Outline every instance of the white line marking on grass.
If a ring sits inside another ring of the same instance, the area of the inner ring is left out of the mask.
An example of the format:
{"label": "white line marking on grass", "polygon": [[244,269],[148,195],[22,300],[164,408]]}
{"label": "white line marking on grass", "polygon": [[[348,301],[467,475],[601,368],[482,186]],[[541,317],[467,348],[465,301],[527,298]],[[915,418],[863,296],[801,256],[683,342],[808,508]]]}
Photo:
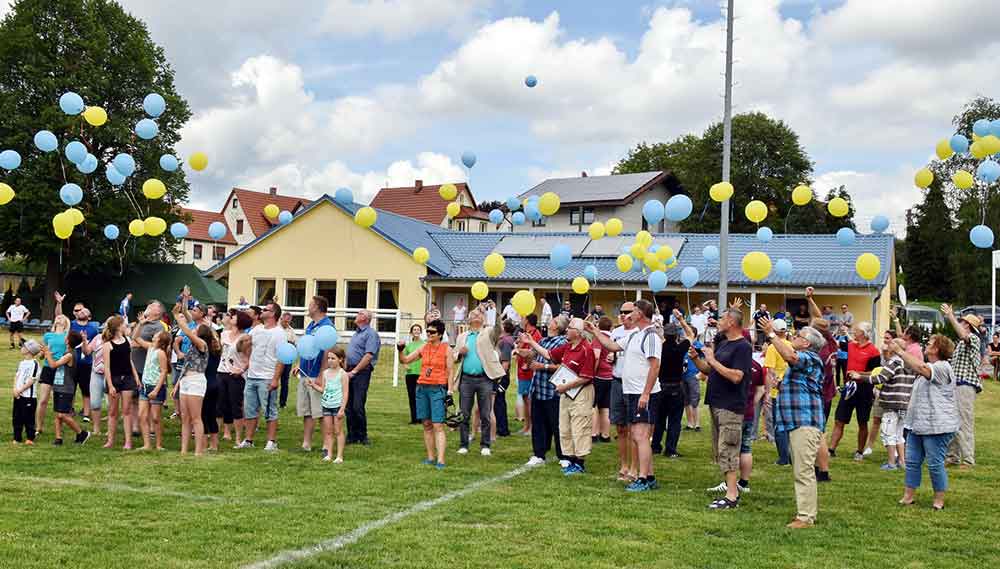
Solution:
{"label": "white line marking on grass", "polygon": [[534,468],[525,465],[501,475],[480,480],[436,498],[420,502],[410,507],[387,516],[364,524],[349,532],[308,547],[281,552],[269,559],[246,565],[241,569],[272,569],[291,562],[308,558],[323,553],[338,550],[355,543],[371,532],[395,523],[414,515],[474,492],[486,486],[512,479]]}
{"label": "white line marking on grass", "polygon": [[30,476],[14,476],[16,479],[45,485],[82,488],[103,490],[111,492],[125,492],[177,498],[200,502],[227,503],[247,503],[267,505],[271,505],[285,502],[281,499],[265,499],[231,498],[208,495],[201,495],[171,490],[166,488],[153,486],[132,486],[120,483],[110,482],[98,482],[75,479],[58,479]]}

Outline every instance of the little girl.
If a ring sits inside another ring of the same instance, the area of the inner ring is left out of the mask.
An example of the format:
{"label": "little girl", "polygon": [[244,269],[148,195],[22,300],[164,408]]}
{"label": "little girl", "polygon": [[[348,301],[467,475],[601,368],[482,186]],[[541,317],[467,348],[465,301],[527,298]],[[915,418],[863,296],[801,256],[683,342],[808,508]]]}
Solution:
{"label": "little girl", "polygon": [[321,402],[323,413],[323,432],[324,436],[323,461],[331,461],[334,433],[337,438],[337,455],[333,463],[343,463],[343,450],[345,443],[345,435],[342,426],[349,395],[349,379],[342,366],[346,358],[344,350],[339,347],[334,347],[328,350],[327,367],[316,381],[309,380],[308,386],[322,393]]}
{"label": "little girl", "polygon": [[170,350],[172,337],[167,331],[161,331],[154,336],[153,346],[148,350],[142,373],[142,386],[139,396],[139,421],[143,439],[143,450],[151,450],[150,431],[155,432],[156,446],[157,450],[163,451],[162,409],[166,399],[166,375],[170,369],[168,353]]}
{"label": "little girl", "polygon": [[54,405],[56,413],[54,445],[62,445],[62,425],[68,426],[76,435],[75,441],[78,445],[85,443],[90,435],[89,431],[82,430],[73,418],[74,414],[73,404],[76,387],[76,348],[83,342],[80,332],[70,331],[65,337],[65,348],[62,355],[58,359],[54,357],[52,348],[48,345],[43,346],[43,352],[49,367],[55,371],[53,379],[52,389],[54,394]]}

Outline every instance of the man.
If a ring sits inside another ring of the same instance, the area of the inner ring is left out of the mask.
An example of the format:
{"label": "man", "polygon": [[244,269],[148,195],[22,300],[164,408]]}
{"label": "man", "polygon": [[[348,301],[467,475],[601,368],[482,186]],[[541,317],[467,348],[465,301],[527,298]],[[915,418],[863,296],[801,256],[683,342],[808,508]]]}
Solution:
{"label": "man", "polygon": [[711,299],[703,303],[708,315],[708,318],[714,320],[718,320],[719,316],[718,307],[716,301]]}
{"label": "man", "polygon": [[[293,370],[299,379],[297,390],[296,411],[297,415],[303,419],[303,431],[302,450],[310,453],[312,440],[317,420],[322,420],[322,394],[314,389],[309,385],[319,378],[326,361],[326,351],[320,351],[317,356],[311,359],[300,358],[297,370]],[[321,327],[334,327],[327,314],[328,310],[328,301],[324,296],[313,296],[307,308],[308,315],[311,320],[305,330],[305,335],[315,336]]]}
{"label": "man", "polygon": [[547,333],[548,324],[553,319],[553,313],[550,305],[543,295],[539,299],[539,303],[541,307],[541,316],[538,322],[543,334]]}
{"label": "man", "polygon": [[840,308],[841,312],[837,317],[837,323],[847,326],[849,328],[853,326],[854,322],[854,317],[852,313],[848,310],[848,304],[842,304]]}
{"label": "man", "polygon": [[453,321],[457,326],[457,324],[465,321],[468,311],[463,297],[459,297],[456,304],[453,308]]}
{"label": "man", "polygon": [[[356,329],[349,343],[346,356],[346,368],[349,379],[349,389],[350,395],[346,413],[347,423],[347,443],[369,445],[366,410],[367,395],[373,371],[377,362],[380,348],[380,339],[378,333],[370,326],[371,312],[362,309],[355,318]],[[432,304],[432,309],[437,307]]]}
{"label": "man", "polygon": [[699,305],[692,306],[692,313],[690,317],[690,324],[692,328],[694,328],[696,334],[696,338],[702,338],[707,327],[708,313]]}
{"label": "man", "polygon": [[[776,430],[789,433],[791,443],[797,512],[795,519],[786,526],[790,529],[801,529],[811,527],[815,524],[818,511],[817,496],[817,481],[814,468],[822,434],[824,422],[821,391],[824,380],[824,365],[818,354],[825,344],[823,336],[812,327],[804,327],[793,337],[791,346],[782,342],[773,342],[779,353],[790,365],[789,373],[779,387],[778,410],[776,416]],[[769,337],[774,334],[769,321],[765,321],[764,328]]]}
{"label": "man", "polygon": [[981,341],[976,332],[982,324],[982,320],[974,314],[967,314],[957,319],[951,306],[943,303],[940,310],[954,330],[958,339],[955,350],[950,361],[953,369],[956,382],[955,393],[955,401],[961,421],[960,429],[950,443],[945,464],[960,464],[962,470],[971,469],[975,464],[975,433],[974,410],[977,394],[982,391],[982,385],[978,373]]}
{"label": "man", "polygon": [[484,313],[475,309],[468,317],[469,330],[458,335],[452,357],[456,364],[452,369],[459,378],[460,408],[465,420],[460,424],[460,447],[457,454],[467,454],[470,441],[469,427],[474,400],[478,407],[481,427],[480,452],[482,456],[491,456],[491,420],[493,409],[493,397],[494,387],[504,375],[504,369],[500,362],[497,346],[501,330],[497,327],[484,327]]}
{"label": "man", "polygon": [[562,306],[562,309],[560,313],[561,316],[565,316],[567,318],[573,318],[573,311],[571,302],[569,300],[565,300]]}
{"label": "man", "polygon": [[[158,300],[151,300],[147,305],[144,311],[139,315],[137,324],[132,328],[130,338],[132,346],[130,354],[134,365],[137,371],[144,369],[148,349],[153,347],[154,336],[165,329],[161,320],[164,312],[164,306]],[[183,362],[181,362],[175,367],[179,370]]]}
{"label": "man", "polygon": [[590,314],[591,320],[597,321],[605,315],[603,308],[600,304],[596,304]]}
{"label": "man", "polygon": [[237,309],[241,310],[245,310],[249,308],[250,308],[250,304],[246,300],[245,296],[240,296],[238,304],[236,306]]}
{"label": "man", "polygon": [[514,323],[516,327],[520,327],[522,323],[522,318],[513,307],[511,303],[508,302],[501,314],[501,320],[508,320]]}
{"label": "man", "polygon": [[426,324],[441,319],[441,313],[438,307],[436,302],[431,302],[430,307],[426,313],[424,319]]}
{"label": "man", "polygon": [[[77,348],[75,356],[76,360],[76,379],[81,393],[83,406],[82,413],[83,421],[89,423],[91,411],[90,404],[91,395],[90,390],[90,379],[93,362],[93,355],[81,348]],[[82,302],[77,302],[73,309],[73,319],[70,324],[71,331],[76,331],[80,333],[83,339],[83,343],[87,344],[100,333],[100,327],[92,321],[90,312]]]}
{"label": "man", "polygon": [[600,333],[592,322],[586,323],[587,330],[611,352],[623,352],[622,388],[627,412],[626,417],[632,439],[636,445],[639,464],[639,477],[625,489],[631,492],[643,492],[660,488],[654,474],[650,441],[651,427],[656,421],[655,411],[659,405],[660,386],[658,380],[663,341],[656,335],[652,320],[655,305],[644,299],[635,302],[630,317],[635,329],[620,342],[614,342],[611,338]]}
{"label": "man", "polygon": [[806,304],[799,304],[793,318],[793,326],[796,331],[801,329],[809,325],[811,318]]}
{"label": "man", "polygon": [[251,345],[244,392],[244,414],[247,437],[237,448],[254,448],[253,436],[257,429],[259,412],[263,407],[267,428],[267,442],[264,450],[269,453],[278,451],[277,439],[278,421],[278,391],[280,384],[280,379],[284,366],[277,358],[277,347],[287,341],[285,332],[278,324],[281,314],[281,306],[272,302],[261,308],[261,325],[250,330]]}
{"label": "man", "polygon": [[755,333],[754,336],[754,347],[758,349],[764,344],[764,334],[761,325],[761,321],[764,319],[771,319],[771,315],[768,310],[766,304],[761,303],[758,310],[752,315]]}
{"label": "man", "polygon": [[834,322],[836,318],[835,314],[833,313],[833,309],[832,305],[824,305],[821,310],[820,318],[821,318],[830,322]]}
{"label": "man", "polygon": [[24,329],[24,323],[30,315],[30,311],[27,307],[23,305],[20,297],[15,297],[13,303],[8,308],[6,312],[7,318],[9,322],[10,349],[20,348],[22,341],[21,334]]}
{"label": "man", "polygon": [[[829,450],[831,456],[836,457],[836,449],[843,435],[844,427],[850,423],[852,414],[856,412],[858,423],[858,446],[854,457],[858,462],[864,459],[863,451],[868,437],[868,422],[874,400],[873,386],[868,382],[847,381],[842,391],[842,395],[835,412],[835,423]],[[872,328],[869,322],[859,322],[851,329],[852,339],[848,346],[847,371],[861,373],[869,371],[874,367],[880,365],[881,352],[871,341]]]}
{"label": "man", "polygon": [[131,301],[133,297],[133,292],[127,292],[127,293],[120,303],[118,311],[118,314],[121,315],[125,323],[128,324],[129,320],[128,316],[131,308]]}
{"label": "man", "polygon": [[[291,366],[284,366],[280,380],[279,395],[279,409],[286,408],[289,389],[290,376],[292,370]],[[292,314],[284,311],[279,320],[279,325],[285,333],[287,342],[295,346],[297,338],[294,328],[292,326]],[[208,315],[205,320],[209,320]]]}
{"label": "man", "polygon": [[751,370],[752,346],[743,336],[743,312],[736,307],[724,311],[718,323],[719,335],[713,348],[705,347],[700,354],[693,349],[691,355],[698,369],[708,376],[705,401],[709,405],[713,423],[713,446],[719,467],[724,476],[726,484],[725,495],[709,504],[708,508],[716,510],[738,508],[740,498],[740,487],[738,483],[740,470],[740,449],[743,419]]}
{"label": "man", "polygon": [[[683,325],[687,333],[682,338],[680,326],[672,323],[664,324],[664,336],[659,373],[660,390],[660,404],[657,410],[651,449],[653,454],[663,453],[663,455],[672,458],[681,457],[677,450],[686,400],[683,376],[686,356],[691,345],[689,338],[693,333],[685,322]],[[684,323],[683,315],[676,308],[672,314]],[[665,433],[666,439],[664,446],[659,445]]]}
{"label": "man", "polygon": [[[787,323],[783,320],[775,320],[770,323],[774,336],[765,353],[764,366],[766,373],[765,380],[766,390],[769,394],[763,407],[765,414],[766,431],[774,438],[778,456],[777,465],[786,466],[791,465],[788,434],[776,432],[774,428],[776,408],[776,400],[780,393],[779,384],[784,378],[788,368],[788,364],[777,349],[774,344],[784,343],[790,346],[791,342],[787,337]],[[763,327],[760,334],[764,336]]]}
{"label": "man", "polygon": [[[531,399],[531,387],[534,370],[532,369],[533,353],[529,346],[523,343],[518,343],[515,352],[518,357],[517,372],[517,379],[518,383],[517,394],[523,401],[523,409],[524,427],[521,433],[524,436],[531,436],[532,430]],[[525,317],[523,333],[528,334],[534,341],[539,342],[543,336],[536,324],[538,320],[536,314],[529,314]],[[510,319],[504,321],[516,324]]]}
{"label": "man", "polygon": [[485,304],[484,314],[485,316],[485,322],[486,326],[495,326],[497,323],[497,311],[496,306],[493,300],[487,300]]}

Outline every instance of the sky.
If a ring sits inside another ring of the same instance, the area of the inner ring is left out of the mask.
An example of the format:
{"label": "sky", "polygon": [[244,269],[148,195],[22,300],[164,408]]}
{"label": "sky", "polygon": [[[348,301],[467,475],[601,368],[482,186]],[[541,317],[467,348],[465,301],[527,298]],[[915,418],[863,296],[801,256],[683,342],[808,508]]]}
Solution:
{"label": "sky", "polygon": [[[723,116],[725,13],[719,1],[567,0],[301,0],[296,2],[196,1],[122,0],[126,9],[144,21],[176,71],[177,90],[190,102],[194,115],[183,131],[178,153],[207,152],[209,169],[190,173],[192,206],[217,210],[232,185],[314,198],[347,185],[366,203],[380,187],[469,180],[477,200],[500,199],[523,192],[547,177],[604,174],[638,142],[666,141],[687,133],[699,133]],[[920,0],[736,0],[734,112],[762,111],[791,125],[815,163],[813,186],[819,193],[844,183],[853,197],[862,228],[876,213],[888,216],[896,233],[902,233],[904,212],[921,197],[912,182],[914,172],[931,158],[936,141],[952,134],[951,120],[966,101],[1000,83],[1000,66],[995,65],[1000,2]],[[459,159],[466,150],[476,154],[479,162],[467,171]],[[534,90],[523,85],[529,73],[539,80]]]}

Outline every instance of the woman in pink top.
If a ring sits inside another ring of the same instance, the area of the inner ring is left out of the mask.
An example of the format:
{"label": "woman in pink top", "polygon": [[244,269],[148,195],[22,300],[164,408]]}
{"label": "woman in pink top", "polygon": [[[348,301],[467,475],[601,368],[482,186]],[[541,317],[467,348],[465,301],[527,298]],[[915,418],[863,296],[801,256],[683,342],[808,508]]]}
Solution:
{"label": "woman in pink top", "polygon": [[897,336],[903,339],[906,345],[905,351],[917,358],[923,358],[923,350],[920,343],[921,331],[919,327],[915,325],[908,326],[904,331],[901,326],[898,316],[894,314],[892,317]]}

